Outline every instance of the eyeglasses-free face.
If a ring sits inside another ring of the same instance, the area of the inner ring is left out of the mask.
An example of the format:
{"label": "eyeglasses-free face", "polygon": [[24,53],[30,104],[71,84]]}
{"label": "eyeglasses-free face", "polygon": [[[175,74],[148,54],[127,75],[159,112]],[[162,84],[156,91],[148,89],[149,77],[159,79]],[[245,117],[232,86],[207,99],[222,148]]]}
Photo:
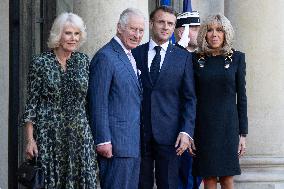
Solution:
{"label": "eyeglasses-free face", "polygon": [[176,18],[173,14],[160,10],[156,12],[153,18],[150,22],[150,27],[152,31],[152,37],[155,42],[160,45],[168,41],[172,35],[172,32],[173,34],[175,28]]}
{"label": "eyeglasses-free face", "polygon": [[81,32],[79,28],[75,27],[70,24],[66,24],[63,29],[61,36],[59,47],[60,48],[61,48],[66,52],[71,52],[75,51],[78,46],[80,40]]}
{"label": "eyeglasses-free face", "polygon": [[221,25],[216,23],[211,24],[213,25],[208,26],[206,37],[206,40],[209,45],[209,47],[216,50],[222,48],[224,42],[225,34],[223,29]]}

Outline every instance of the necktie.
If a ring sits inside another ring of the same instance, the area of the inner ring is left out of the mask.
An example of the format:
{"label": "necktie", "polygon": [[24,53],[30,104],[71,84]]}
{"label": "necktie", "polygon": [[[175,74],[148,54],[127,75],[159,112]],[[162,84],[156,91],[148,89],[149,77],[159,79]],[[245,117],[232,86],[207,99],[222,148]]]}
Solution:
{"label": "necktie", "polygon": [[127,55],[132,65],[132,67],[134,71],[136,76],[137,76],[137,69],[136,62],[131,52],[128,52]]}
{"label": "necktie", "polygon": [[154,85],[159,75],[160,68],[161,56],[160,54],[161,48],[160,46],[155,46],[154,48],[156,51],[156,53],[152,61],[150,68],[150,73],[151,79],[153,83]]}

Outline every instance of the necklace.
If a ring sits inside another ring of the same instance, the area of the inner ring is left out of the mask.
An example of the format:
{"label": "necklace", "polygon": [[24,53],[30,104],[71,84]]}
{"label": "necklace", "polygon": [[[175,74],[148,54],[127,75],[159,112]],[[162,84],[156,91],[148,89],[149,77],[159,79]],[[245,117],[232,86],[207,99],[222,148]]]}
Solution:
{"label": "necklace", "polygon": [[56,53],[55,56],[56,54],[56,58],[60,65],[63,70],[66,71],[67,66],[66,61],[67,60],[63,60],[58,57]]}

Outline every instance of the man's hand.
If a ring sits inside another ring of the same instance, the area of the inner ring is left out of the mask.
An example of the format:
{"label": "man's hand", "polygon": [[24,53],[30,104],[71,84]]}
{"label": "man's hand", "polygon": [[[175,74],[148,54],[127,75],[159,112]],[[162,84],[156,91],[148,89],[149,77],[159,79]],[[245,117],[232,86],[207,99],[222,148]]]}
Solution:
{"label": "man's hand", "polygon": [[100,155],[105,157],[107,158],[111,158],[113,156],[112,151],[112,144],[110,143],[108,144],[98,145],[96,148],[96,149],[99,155],[100,153]]}
{"label": "man's hand", "polygon": [[175,145],[176,148],[178,147],[177,151],[176,149],[177,154],[178,155],[182,155],[182,154],[185,150],[189,149],[189,151],[191,155],[196,155],[193,152],[194,149],[195,151],[195,147],[193,142],[186,134],[182,133],[180,133],[177,138]]}

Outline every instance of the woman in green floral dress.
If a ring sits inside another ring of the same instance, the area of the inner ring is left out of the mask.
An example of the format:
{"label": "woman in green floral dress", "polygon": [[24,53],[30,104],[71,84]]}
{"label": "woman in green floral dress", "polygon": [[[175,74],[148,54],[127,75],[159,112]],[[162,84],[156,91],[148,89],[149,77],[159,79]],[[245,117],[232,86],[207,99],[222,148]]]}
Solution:
{"label": "woman in green floral dress", "polygon": [[28,97],[25,111],[23,119],[25,126],[27,142],[26,152],[28,159],[38,155],[38,160],[45,173],[45,188],[52,189],[97,189],[96,179],[97,164],[94,144],[86,113],[86,98],[88,85],[89,63],[87,55],[74,51],[86,40],[86,35],[84,23],[80,17],[72,13],[63,13],[57,17],[53,24],[50,34],[48,45],[51,49],[51,51],[43,53],[33,58],[30,65],[30,69],[28,77]]}

